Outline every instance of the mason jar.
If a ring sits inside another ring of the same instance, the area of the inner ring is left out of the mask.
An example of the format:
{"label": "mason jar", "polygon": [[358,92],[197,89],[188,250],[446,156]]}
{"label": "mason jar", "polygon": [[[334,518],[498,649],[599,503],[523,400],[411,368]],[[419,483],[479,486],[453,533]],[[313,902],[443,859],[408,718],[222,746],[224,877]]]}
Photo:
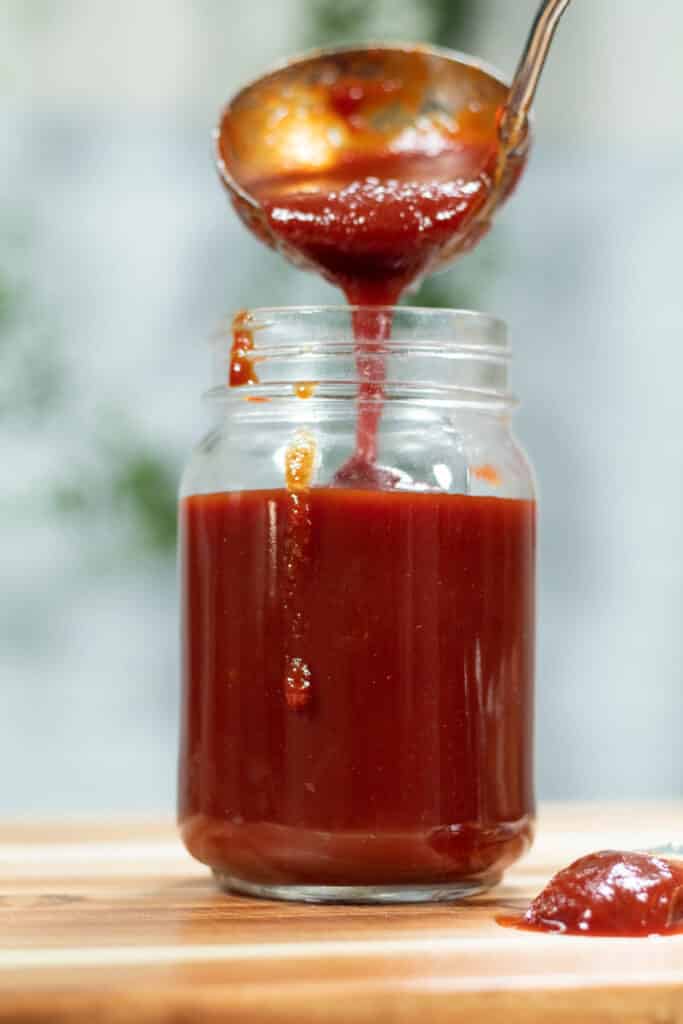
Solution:
{"label": "mason jar", "polygon": [[[222,887],[258,896],[311,901],[389,902],[458,899],[491,887],[530,844],[533,827],[533,726],[535,515],[533,475],[526,455],[510,430],[515,401],[508,388],[509,349],[505,324],[488,315],[451,309],[263,308],[240,314],[214,341],[214,383],[206,395],[214,424],[195,449],[184,472],[180,498],[183,682],[178,821],[188,852],[211,868]],[[353,340],[370,326],[374,344]]]}

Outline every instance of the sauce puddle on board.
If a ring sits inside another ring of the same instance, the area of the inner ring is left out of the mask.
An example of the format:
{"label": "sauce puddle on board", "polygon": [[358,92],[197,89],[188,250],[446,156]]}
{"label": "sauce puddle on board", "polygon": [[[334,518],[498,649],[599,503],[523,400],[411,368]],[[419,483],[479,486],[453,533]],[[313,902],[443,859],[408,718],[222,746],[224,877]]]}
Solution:
{"label": "sauce puddle on board", "polygon": [[584,856],[556,874],[523,914],[497,918],[499,924],[524,930],[582,936],[615,937],[642,937],[683,933],[683,863],[643,853],[606,850]]}

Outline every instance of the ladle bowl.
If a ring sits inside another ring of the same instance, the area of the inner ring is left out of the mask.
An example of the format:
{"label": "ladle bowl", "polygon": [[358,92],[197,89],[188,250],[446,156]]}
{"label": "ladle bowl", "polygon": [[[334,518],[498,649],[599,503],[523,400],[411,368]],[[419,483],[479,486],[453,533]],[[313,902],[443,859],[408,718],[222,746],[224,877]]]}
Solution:
{"label": "ladle bowl", "polygon": [[264,194],[329,190],[348,181],[351,165],[360,160],[370,167],[374,158],[409,157],[402,165],[420,180],[446,182],[462,175],[462,155],[472,181],[484,175],[489,185],[489,199],[439,252],[431,267],[441,267],[474,245],[487,230],[496,211],[514,187],[524,167],[531,139],[526,121],[512,148],[503,145],[499,129],[510,91],[504,79],[480,61],[452,52],[426,46],[379,46],[318,51],[293,59],[241,89],[223,109],[215,135],[215,153],[220,176],[241,219],[260,239],[282,251],[292,262],[306,266],[306,260],[273,232],[261,203]]}

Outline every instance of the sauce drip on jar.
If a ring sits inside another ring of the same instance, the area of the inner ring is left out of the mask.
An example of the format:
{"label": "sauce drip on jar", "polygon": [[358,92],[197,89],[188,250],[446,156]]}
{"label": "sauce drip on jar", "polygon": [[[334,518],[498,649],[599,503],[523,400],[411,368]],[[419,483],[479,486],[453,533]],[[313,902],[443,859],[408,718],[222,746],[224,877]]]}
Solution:
{"label": "sauce drip on jar", "polygon": [[250,326],[251,314],[246,310],[241,310],[234,316],[232,324],[232,344],[229,365],[229,387],[237,387],[258,383],[258,377],[255,370],[252,352],[254,347],[253,331]]}
{"label": "sauce drip on jar", "polygon": [[302,710],[308,706],[312,697],[312,674],[300,650],[305,635],[307,619],[304,597],[302,591],[307,566],[310,561],[311,519],[309,492],[315,466],[316,447],[314,438],[308,431],[299,430],[285,452],[285,480],[287,491],[286,523],[283,550],[283,609],[286,625],[284,682],[283,687],[287,706],[293,710]]}
{"label": "sauce drip on jar", "polygon": [[304,400],[312,397],[315,393],[317,385],[317,382],[313,381],[297,381],[294,386],[294,392],[297,397]]}

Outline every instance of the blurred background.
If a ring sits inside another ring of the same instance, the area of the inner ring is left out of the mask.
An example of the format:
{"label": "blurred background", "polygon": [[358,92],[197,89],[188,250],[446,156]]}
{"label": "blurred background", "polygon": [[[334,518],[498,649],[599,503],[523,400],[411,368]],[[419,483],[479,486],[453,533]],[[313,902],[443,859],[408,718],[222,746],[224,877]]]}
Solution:
{"label": "blurred background", "polygon": [[[290,268],[246,234],[229,208],[212,168],[209,138],[220,105],[244,81],[285,56],[312,45],[362,40],[427,40],[478,54],[511,75],[537,4],[536,0],[146,0],[4,0],[0,8],[1,177],[0,204],[0,560],[3,570],[0,609],[0,812],[39,813],[170,810],[174,802],[178,683],[175,565],[175,492],[182,462],[204,428],[199,396],[208,379],[207,335],[226,314],[247,305],[336,301],[331,288]],[[542,496],[538,686],[538,790],[545,798],[673,796],[683,794],[683,443],[679,408],[683,353],[679,241],[683,216],[683,145],[678,120],[683,98],[683,6],[677,1],[575,0],[561,27],[537,100],[536,148],[522,187],[481,249],[454,269],[426,284],[415,302],[486,309],[509,319],[516,352],[514,384],[523,401],[516,428],[537,466]]]}

